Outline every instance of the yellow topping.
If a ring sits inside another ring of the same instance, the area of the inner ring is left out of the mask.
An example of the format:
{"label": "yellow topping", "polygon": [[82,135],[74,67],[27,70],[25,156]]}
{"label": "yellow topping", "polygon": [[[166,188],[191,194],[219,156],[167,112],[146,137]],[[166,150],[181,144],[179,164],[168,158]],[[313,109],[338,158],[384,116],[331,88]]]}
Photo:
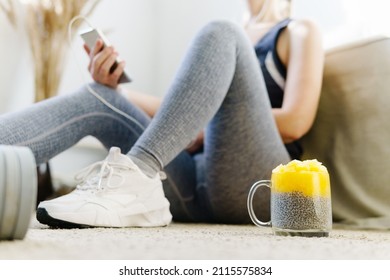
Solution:
{"label": "yellow topping", "polygon": [[317,196],[326,197],[330,197],[330,181],[328,172],[325,166],[321,163],[314,159],[315,160],[306,160],[304,161],[294,160],[285,165],[280,165],[272,171],[272,183],[273,191],[285,193],[288,192],[301,192],[303,195],[311,197]]}

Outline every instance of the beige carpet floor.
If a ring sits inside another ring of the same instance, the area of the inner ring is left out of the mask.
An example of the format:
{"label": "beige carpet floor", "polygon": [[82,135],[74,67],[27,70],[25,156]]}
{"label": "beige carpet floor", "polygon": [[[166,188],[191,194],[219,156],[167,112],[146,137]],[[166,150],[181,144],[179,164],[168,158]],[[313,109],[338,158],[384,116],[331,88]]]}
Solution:
{"label": "beige carpet floor", "polygon": [[250,225],[240,226],[236,225],[190,224],[174,223],[167,227],[161,228],[139,228],[117,229],[108,228],[62,230],[58,229],[50,229],[33,219],[29,230],[24,240],[0,241],[0,259],[18,260],[25,259],[49,260],[47,259],[64,260],[90,259],[95,260],[107,259],[118,260],[122,259],[145,260],[158,259],[162,260],[215,259],[225,260],[232,259],[257,259],[280,260],[290,259],[301,260],[334,260],[353,259],[376,260],[383,259],[390,260],[390,231],[363,231],[334,229],[328,238],[281,237],[272,235],[270,228],[260,228]]}

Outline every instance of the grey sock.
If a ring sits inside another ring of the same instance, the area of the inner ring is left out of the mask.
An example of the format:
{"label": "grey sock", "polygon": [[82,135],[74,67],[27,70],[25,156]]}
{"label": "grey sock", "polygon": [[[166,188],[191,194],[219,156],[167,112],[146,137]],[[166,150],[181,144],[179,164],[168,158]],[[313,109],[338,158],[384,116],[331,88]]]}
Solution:
{"label": "grey sock", "polygon": [[156,175],[160,170],[158,167],[160,165],[156,159],[151,155],[142,150],[140,151],[139,152],[137,148],[137,154],[133,149],[128,155],[133,162],[137,165],[144,174],[151,178],[155,177]]}

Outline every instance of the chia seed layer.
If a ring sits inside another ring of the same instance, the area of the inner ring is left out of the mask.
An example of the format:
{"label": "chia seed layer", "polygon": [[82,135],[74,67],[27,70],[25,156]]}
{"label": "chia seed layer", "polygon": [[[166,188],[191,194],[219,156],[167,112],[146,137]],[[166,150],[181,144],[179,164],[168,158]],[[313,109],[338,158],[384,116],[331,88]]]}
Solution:
{"label": "chia seed layer", "polygon": [[282,229],[301,230],[330,230],[332,225],[331,199],[318,196],[312,197],[308,197],[299,192],[292,192],[288,193],[272,193],[271,204],[272,222],[272,226]]}

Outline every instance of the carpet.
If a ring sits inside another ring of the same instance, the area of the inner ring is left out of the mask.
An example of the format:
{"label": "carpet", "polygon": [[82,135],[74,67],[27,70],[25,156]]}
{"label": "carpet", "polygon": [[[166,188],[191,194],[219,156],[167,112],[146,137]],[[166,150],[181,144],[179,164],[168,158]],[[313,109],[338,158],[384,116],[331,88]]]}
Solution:
{"label": "carpet", "polygon": [[347,259],[376,260],[390,260],[390,231],[345,230],[335,227],[328,238],[287,237],[274,236],[269,228],[259,228],[252,225],[193,224],[173,223],[167,227],[155,228],[127,228],[123,229],[105,228],[81,229],[52,229],[40,224],[33,218],[28,232],[24,240],[8,241],[0,241],[0,259],[7,260],[80,260],[84,259],[95,260],[118,260],[122,259],[137,260],[151,260],[155,259],[166,260],[231,260],[235,259],[240,260],[258,259],[269,260],[343,260]]}

